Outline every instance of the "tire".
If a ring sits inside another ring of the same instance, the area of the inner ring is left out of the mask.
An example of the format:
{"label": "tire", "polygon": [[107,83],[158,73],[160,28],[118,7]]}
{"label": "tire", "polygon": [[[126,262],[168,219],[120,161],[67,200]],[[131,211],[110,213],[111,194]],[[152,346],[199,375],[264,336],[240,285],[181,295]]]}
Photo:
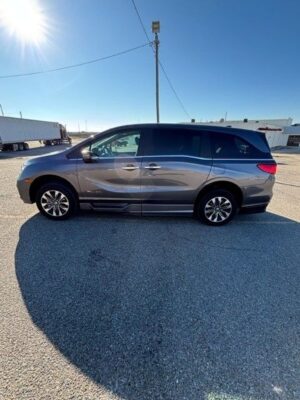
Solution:
{"label": "tire", "polygon": [[55,220],[65,220],[72,216],[77,210],[77,197],[73,190],[62,183],[58,183],[53,182],[46,184],[42,185],[38,190],[36,196],[36,203],[39,210],[41,214],[50,219]]}
{"label": "tire", "polygon": [[196,214],[199,219],[204,223],[208,225],[217,226],[221,226],[226,224],[231,221],[234,217],[236,213],[238,208],[236,198],[230,191],[221,189],[216,189],[209,192],[199,199],[196,205]]}

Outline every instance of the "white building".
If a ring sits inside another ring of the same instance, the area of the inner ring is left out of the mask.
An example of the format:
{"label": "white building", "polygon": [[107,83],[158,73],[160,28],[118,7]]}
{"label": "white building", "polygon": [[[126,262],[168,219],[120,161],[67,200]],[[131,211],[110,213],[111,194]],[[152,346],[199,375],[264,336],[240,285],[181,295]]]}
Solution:
{"label": "white building", "polygon": [[[268,119],[250,120],[246,119],[242,120],[227,120],[221,119],[220,121],[198,122],[192,122],[200,125],[207,125],[228,127],[258,131],[264,132],[268,141],[270,147],[272,148],[280,146],[295,145],[296,143],[300,144],[300,124],[296,124],[292,125],[292,118],[286,118],[282,119]],[[289,140],[289,136],[291,136],[293,140]]]}
{"label": "white building", "polygon": [[289,126],[285,126],[284,129],[284,133],[288,135],[288,143],[286,143],[290,146],[300,146],[300,123],[297,123]]}

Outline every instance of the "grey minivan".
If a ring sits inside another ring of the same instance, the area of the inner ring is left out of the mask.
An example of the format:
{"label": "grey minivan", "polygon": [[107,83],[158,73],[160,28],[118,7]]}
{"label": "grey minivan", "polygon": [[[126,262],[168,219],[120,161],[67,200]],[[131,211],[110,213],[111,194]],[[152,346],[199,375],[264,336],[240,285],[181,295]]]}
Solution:
{"label": "grey minivan", "polygon": [[62,220],[71,216],[79,207],[93,210],[131,213],[141,215],[156,215],[169,214],[194,215],[207,224],[219,226],[229,222],[237,212],[263,212],[272,198],[272,190],[275,180],[276,164],[272,157],[265,135],[261,132],[191,124],[142,124],[114,128],[89,138],[66,150],[26,161],[17,182],[17,186],[21,197],[25,203],[36,203],[41,213],[51,219]]}

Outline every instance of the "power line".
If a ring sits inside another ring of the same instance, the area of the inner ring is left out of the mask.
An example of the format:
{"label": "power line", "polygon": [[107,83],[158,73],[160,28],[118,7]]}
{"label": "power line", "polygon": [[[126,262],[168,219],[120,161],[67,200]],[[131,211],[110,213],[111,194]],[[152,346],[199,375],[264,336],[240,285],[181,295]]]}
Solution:
{"label": "power line", "polygon": [[[189,119],[191,119],[190,115],[186,109],[183,103],[175,89],[161,61],[159,59],[159,64],[164,75],[171,89],[182,109]],[[154,53],[153,43],[150,39],[140,14],[136,5],[135,0],[131,0],[132,3],[145,35]]]}
{"label": "power line", "polygon": [[160,61],[159,62],[160,66],[170,87],[174,94],[177,100],[181,106],[182,109],[189,119],[191,119],[191,117],[187,110],[186,109],[182,101],[176,91],[171,81],[166,72],[164,67]]}
{"label": "power line", "polygon": [[0,76],[0,79],[4,79],[22,77],[36,75],[54,72],[68,69],[75,68],[90,64],[95,63],[126,54],[142,48],[152,44],[152,42],[149,42],[142,45],[138,46],[122,51],[112,54],[108,56],[102,57],[87,61],[76,64],[61,67],[57,68],[40,71],[31,72],[27,73],[17,74],[6,75]]}
{"label": "power line", "polygon": [[135,2],[135,0],[131,0],[136,13],[140,22],[142,28],[149,43],[151,41],[146,29],[139,12]]}

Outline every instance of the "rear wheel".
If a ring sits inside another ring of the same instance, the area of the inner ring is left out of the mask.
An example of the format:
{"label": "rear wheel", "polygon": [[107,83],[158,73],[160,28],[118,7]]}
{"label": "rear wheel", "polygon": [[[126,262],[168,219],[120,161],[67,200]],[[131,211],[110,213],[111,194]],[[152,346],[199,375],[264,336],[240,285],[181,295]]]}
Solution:
{"label": "rear wheel", "polygon": [[206,224],[215,226],[219,226],[227,224],[235,216],[237,209],[237,202],[234,195],[230,191],[219,189],[215,189],[201,197],[198,202],[196,206],[196,213],[199,219]]}
{"label": "rear wheel", "polygon": [[58,220],[64,220],[70,217],[76,211],[77,207],[77,201],[76,197],[74,193],[70,188],[63,184],[59,183],[49,183],[41,186],[37,192],[36,199],[36,203],[38,208],[41,213],[48,218]]}

